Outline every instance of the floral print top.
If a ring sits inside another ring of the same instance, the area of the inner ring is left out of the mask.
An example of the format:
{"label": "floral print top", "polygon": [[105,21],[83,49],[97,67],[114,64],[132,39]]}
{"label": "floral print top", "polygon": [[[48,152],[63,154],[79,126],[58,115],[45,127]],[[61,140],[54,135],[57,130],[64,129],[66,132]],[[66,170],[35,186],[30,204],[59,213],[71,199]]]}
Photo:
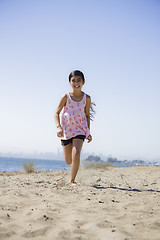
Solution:
{"label": "floral print top", "polygon": [[85,109],[86,101],[86,96],[85,92],[84,95],[81,101],[77,102],[72,100],[69,93],[67,93],[67,102],[65,106],[64,105],[64,110],[62,114],[61,123],[63,131],[64,137],[60,138],[63,140],[66,140],[76,136],[79,135],[85,135],[87,139],[88,135],[89,137],[90,131],[88,127],[86,115],[84,109]]}

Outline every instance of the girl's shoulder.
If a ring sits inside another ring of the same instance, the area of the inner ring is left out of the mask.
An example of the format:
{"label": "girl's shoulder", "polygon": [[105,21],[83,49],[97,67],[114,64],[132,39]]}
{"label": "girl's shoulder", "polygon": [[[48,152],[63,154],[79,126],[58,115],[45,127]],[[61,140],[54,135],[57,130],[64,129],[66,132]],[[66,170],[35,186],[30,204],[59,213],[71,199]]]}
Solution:
{"label": "girl's shoulder", "polygon": [[83,93],[86,97],[86,99],[91,99],[91,98],[87,93],[83,92]]}
{"label": "girl's shoulder", "polygon": [[65,93],[62,97],[62,98],[67,99],[67,97],[68,93]]}
{"label": "girl's shoulder", "polygon": [[90,99],[91,97],[87,94],[86,93],[86,98]]}
{"label": "girl's shoulder", "polygon": [[67,101],[67,93],[66,93],[62,96],[61,101],[63,104],[64,105],[66,105]]}
{"label": "girl's shoulder", "polygon": [[91,101],[91,99],[90,95],[86,94],[86,101],[89,101],[87,102]]}

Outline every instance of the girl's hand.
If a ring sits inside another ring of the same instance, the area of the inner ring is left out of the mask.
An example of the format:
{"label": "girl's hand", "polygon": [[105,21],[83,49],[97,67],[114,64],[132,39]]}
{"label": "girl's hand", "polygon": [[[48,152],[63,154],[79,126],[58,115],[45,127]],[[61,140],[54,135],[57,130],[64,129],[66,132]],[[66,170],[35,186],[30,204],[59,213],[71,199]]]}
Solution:
{"label": "girl's hand", "polygon": [[59,137],[63,137],[64,135],[63,134],[63,130],[61,126],[60,125],[57,129],[57,136]]}
{"label": "girl's hand", "polygon": [[92,141],[92,136],[90,135],[86,138],[88,139],[88,143]]}

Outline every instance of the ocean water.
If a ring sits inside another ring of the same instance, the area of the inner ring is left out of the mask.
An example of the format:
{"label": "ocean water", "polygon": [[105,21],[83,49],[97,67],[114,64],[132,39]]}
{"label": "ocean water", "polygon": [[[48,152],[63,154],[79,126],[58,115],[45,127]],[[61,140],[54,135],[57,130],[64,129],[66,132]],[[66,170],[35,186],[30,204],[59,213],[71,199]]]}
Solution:
{"label": "ocean water", "polygon": [[23,167],[23,163],[28,163],[29,159],[30,160],[34,162],[34,165],[37,171],[51,171],[62,170],[66,170],[70,169],[70,166],[65,163],[65,161],[55,160],[51,160],[33,159],[16,158],[0,157],[0,171],[24,171]]}
{"label": "ocean water", "polygon": [[[29,159],[22,158],[18,158],[0,157],[0,171],[24,171],[23,167],[23,163],[27,163],[30,160],[34,162],[34,165],[37,171],[48,171],[65,170],[69,170],[70,168],[71,167],[64,162],[66,161],[54,160],[49,160],[35,159],[27,158]],[[123,163],[121,162],[111,164],[114,166],[123,168],[128,167],[137,166],[132,162]],[[85,162],[81,161],[81,164],[84,165],[93,163],[95,162]],[[152,166],[156,165],[160,165],[160,162],[156,162],[156,163],[151,164]],[[147,166],[148,166],[148,164],[144,165]]]}

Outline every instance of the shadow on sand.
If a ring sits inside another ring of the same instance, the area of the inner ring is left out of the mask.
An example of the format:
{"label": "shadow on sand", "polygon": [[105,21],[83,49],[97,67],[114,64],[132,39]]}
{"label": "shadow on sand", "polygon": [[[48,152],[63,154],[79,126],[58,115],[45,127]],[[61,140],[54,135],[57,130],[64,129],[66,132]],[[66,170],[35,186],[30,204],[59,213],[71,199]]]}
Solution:
{"label": "shadow on sand", "polygon": [[160,191],[151,189],[144,190],[134,189],[130,188],[132,189],[123,188],[115,187],[106,187],[99,185],[95,185],[97,184],[91,186],[94,188],[99,189],[114,189],[123,191],[136,192],[145,192],[145,191],[149,192],[153,192],[160,193]]}

